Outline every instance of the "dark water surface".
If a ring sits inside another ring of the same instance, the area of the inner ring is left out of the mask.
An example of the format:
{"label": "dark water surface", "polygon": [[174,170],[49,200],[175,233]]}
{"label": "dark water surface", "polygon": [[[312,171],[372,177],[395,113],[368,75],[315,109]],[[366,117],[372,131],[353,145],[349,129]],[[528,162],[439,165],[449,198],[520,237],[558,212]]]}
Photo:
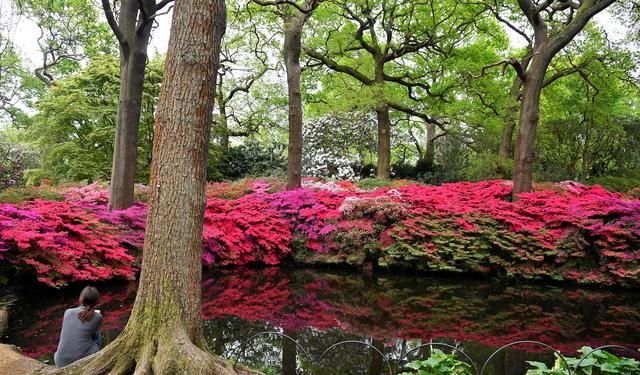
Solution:
{"label": "dark water surface", "polygon": [[[421,275],[393,275],[269,268],[265,269],[235,269],[206,274],[203,283],[203,317],[205,334],[211,349],[228,357],[238,353],[243,343],[253,335],[266,331],[278,331],[296,339],[313,360],[306,360],[299,349],[296,363],[295,345],[277,335],[260,335],[248,344],[240,362],[289,375],[296,368],[313,368],[316,374],[386,374],[384,363],[366,346],[355,344],[341,345],[327,353],[321,363],[317,360],[325,349],[343,340],[363,341],[383,351],[392,361],[412,349],[431,340],[458,346],[481,366],[494,350],[505,344],[522,339],[542,341],[572,356],[583,345],[597,346],[607,344],[622,345],[636,349],[640,347],[640,296],[626,291],[552,287],[543,285],[507,286],[485,280],[438,278]],[[75,305],[81,284],[61,290],[25,290],[12,312],[8,342],[21,347],[25,354],[38,359],[51,361],[57,344],[64,310]],[[102,295],[100,305],[104,318],[102,332],[105,343],[113,340],[125,325],[135,296],[136,285],[133,281],[98,285]],[[523,374],[526,370],[526,360],[553,361],[553,355],[545,348],[521,345],[502,352],[491,361],[488,374]],[[428,356],[428,348],[423,348],[408,355],[412,359]]]}

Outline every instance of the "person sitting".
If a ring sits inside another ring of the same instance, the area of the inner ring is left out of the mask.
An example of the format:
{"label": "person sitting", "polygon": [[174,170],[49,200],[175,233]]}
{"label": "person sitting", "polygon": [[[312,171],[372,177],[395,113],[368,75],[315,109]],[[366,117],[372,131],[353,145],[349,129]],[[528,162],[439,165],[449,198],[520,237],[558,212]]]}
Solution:
{"label": "person sitting", "polygon": [[79,298],[80,306],[65,310],[59,343],[57,350],[54,355],[54,360],[56,367],[60,368],[68,365],[78,360],[95,353],[100,349],[101,339],[99,329],[103,319],[99,311],[94,309],[100,297],[97,287],[87,286],[82,291]]}

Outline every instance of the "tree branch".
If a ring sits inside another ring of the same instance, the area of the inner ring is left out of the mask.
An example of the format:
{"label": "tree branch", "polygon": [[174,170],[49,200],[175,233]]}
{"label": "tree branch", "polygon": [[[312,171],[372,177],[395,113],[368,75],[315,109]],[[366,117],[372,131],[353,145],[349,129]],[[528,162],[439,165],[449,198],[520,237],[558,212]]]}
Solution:
{"label": "tree branch", "polygon": [[335,61],[320,53],[305,46],[303,46],[304,52],[309,56],[321,62],[330,69],[339,72],[347,74],[364,84],[369,86],[374,84],[374,80],[367,77],[355,69],[351,67],[339,64]]}
{"label": "tree branch", "polygon": [[111,7],[109,0],[102,0],[102,4],[105,15],[108,23],[120,45],[124,49],[128,49],[128,43],[125,38],[116,20]]}

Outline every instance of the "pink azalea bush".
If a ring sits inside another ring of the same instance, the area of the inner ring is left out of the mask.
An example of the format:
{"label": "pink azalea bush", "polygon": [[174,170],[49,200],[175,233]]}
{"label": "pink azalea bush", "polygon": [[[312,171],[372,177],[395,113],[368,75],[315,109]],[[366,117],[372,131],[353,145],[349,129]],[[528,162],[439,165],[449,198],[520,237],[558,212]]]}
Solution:
{"label": "pink azalea bush", "polygon": [[[591,187],[573,183],[556,184],[546,189],[520,195],[516,202],[510,202],[511,185],[505,181],[462,182],[435,186],[409,184],[366,191],[346,182],[306,181],[302,189],[283,191],[280,182],[246,180],[239,183],[222,183],[209,185],[204,227],[203,260],[205,265],[277,264],[287,259],[308,263],[339,263],[380,267],[400,267],[432,271],[465,272],[531,279],[556,279],[588,284],[614,284],[636,286],[640,280],[640,201],[607,191],[598,186]],[[64,202],[37,201],[0,206],[0,260],[17,268],[34,270],[40,280],[51,285],[60,285],[67,281],[100,279],[134,274],[133,255],[139,255],[143,244],[146,204],[139,202],[127,210],[109,211],[107,190],[99,184],[67,189]]]}

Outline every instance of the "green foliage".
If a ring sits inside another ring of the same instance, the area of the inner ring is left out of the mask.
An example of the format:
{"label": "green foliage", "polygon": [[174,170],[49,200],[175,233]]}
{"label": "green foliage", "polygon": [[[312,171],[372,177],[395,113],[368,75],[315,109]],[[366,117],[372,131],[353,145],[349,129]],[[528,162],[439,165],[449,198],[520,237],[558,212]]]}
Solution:
{"label": "green foliage", "polygon": [[608,190],[620,192],[627,192],[640,187],[640,178],[628,177],[604,176],[590,180],[589,182],[593,184],[598,184],[602,186]]}
{"label": "green foliage", "polygon": [[368,178],[357,181],[356,184],[359,188],[367,190],[371,190],[383,187],[397,187],[405,185],[409,182],[401,180],[392,180],[380,178],[374,177],[376,178]]}
{"label": "green foliage", "polygon": [[16,187],[10,188],[0,191],[0,203],[16,204],[37,199],[52,201],[62,201],[65,199],[62,195],[51,189],[46,187]]}
{"label": "green foliage", "polygon": [[252,142],[248,142],[247,144],[235,147],[231,147],[227,152],[223,154],[218,163],[218,169],[224,179],[236,179],[250,176],[254,177],[267,176],[276,176],[284,174],[286,170],[286,160],[283,155],[284,153],[284,147],[280,145],[265,146]]}
{"label": "green foliage", "polygon": [[[37,63],[41,66],[36,71],[36,75],[44,81],[50,82],[56,80],[76,71],[82,66],[81,61],[85,59],[103,54],[115,53],[117,44],[113,35],[106,22],[100,20],[101,9],[96,7],[92,1],[86,0],[53,0],[49,1],[29,0],[22,0],[17,2],[19,14],[28,18],[36,24],[40,32],[37,42],[43,60]],[[35,35],[31,43],[36,43]]]}
{"label": "green foliage", "polygon": [[404,372],[398,375],[469,375],[473,374],[470,364],[457,360],[455,354],[447,354],[438,349],[433,349],[429,358],[424,360],[417,360],[410,363],[405,366],[413,370]]}
{"label": "green foliage", "polygon": [[[38,113],[34,117],[24,137],[40,149],[42,156],[41,168],[30,173],[30,180],[34,183],[44,176],[56,181],[84,181],[109,180],[111,172],[119,90],[119,63],[116,57],[109,55],[94,58],[88,66],[75,74],[59,80],[49,88],[48,92],[37,104]],[[153,115],[162,77],[162,60],[151,60],[148,65],[148,73],[146,77],[139,131],[137,180],[144,182],[148,179],[148,168],[150,164],[153,138]]]}
{"label": "green foliage", "polygon": [[[556,353],[556,360],[553,368],[548,368],[546,364],[533,361],[527,361],[534,369],[527,370],[527,375],[568,375],[572,374],[577,375],[613,375],[617,374],[622,375],[636,375],[640,374],[640,362],[634,359],[626,358],[622,358],[603,350],[598,350],[594,352],[591,347],[585,346],[579,350],[581,358],[564,357],[564,362]],[[579,365],[578,369],[575,368]]]}
{"label": "green foliage", "polygon": [[502,160],[496,153],[488,152],[481,153],[475,154],[470,158],[468,166],[464,170],[466,177],[469,181],[476,181],[496,179],[511,179],[513,160]]}
{"label": "green foliage", "polygon": [[0,190],[9,187],[24,185],[24,171],[37,165],[38,160],[37,153],[32,149],[22,144],[16,142],[4,133],[0,133]]}

